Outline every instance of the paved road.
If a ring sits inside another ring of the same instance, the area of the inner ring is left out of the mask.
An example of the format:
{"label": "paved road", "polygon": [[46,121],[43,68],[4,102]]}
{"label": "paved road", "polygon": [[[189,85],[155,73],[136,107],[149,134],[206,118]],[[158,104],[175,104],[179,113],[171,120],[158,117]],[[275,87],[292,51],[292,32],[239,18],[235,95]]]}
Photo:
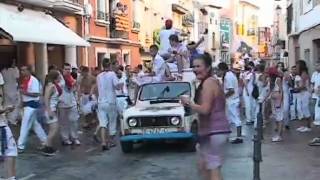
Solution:
{"label": "paved road", "polygon": [[[104,180],[199,180],[196,167],[196,153],[184,153],[177,144],[148,144],[137,147],[134,153],[130,154],[123,154],[118,147],[104,153],[100,152],[99,146],[90,139],[85,137],[90,135],[86,132],[82,134],[83,144],[81,147],[61,148],[58,155],[50,158],[39,155],[35,149],[34,145],[29,146],[29,150],[18,158],[18,177],[24,180],[28,179],[35,180]],[[320,176],[320,147],[310,147],[306,145],[306,142],[317,134],[320,135],[320,129],[315,129],[312,133],[304,134],[299,134],[292,130],[286,133],[285,142],[277,144],[271,143],[271,127],[266,130],[265,140],[263,144],[263,159],[261,175],[263,180],[269,179],[276,180],[318,180]],[[223,171],[226,180],[252,180],[252,127],[245,128],[245,143],[240,145],[228,145],[226,162]],[[294,122],[292,126],[296,127],[299,122]],[[0,173],[3,173],[2,168],[0,168]],[[32,142],[36,141],[33,137]]]}

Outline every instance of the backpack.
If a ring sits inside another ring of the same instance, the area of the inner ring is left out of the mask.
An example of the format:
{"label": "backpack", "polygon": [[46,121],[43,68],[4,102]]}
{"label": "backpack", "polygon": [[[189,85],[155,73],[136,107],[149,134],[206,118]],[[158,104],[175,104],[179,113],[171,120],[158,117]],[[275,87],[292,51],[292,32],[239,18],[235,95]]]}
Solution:
{"label": "backpack", "polygon": [[251,94],[254,99],[258,99],[259,95],[259,89],[256,83],[256,75],[254,72],[253,75],[254,76],[253,79],[253,89],[252,94]]}

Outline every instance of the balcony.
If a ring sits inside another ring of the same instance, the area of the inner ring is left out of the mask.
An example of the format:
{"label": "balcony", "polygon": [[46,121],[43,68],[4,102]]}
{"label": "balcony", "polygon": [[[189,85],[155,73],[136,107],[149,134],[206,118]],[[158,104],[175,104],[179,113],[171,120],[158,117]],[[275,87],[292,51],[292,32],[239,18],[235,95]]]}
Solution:
{"label": "balcony", "polygon": [[110,27],[110,37],[113,38],[129,39],[129,32],[131,29],[130,25],[129,18],[127,15],[119,14],[113,14],[113,15],[110,20],[111,20]]}
{"label": "balcony", "polygon": [[62,11],[75,13],[82,12],[83,10],[83,8],[81,4],[81,0],[17,0],[20,2],[42,7],[51,8]]}
{"label": "balcony", "polygon": [[55,0],[55,1],[52,8],[63,11],[76,13],[84,11],[83,10],[83,6],[81,5],[81,1],[79,0]]}
{"label": "balcony", "polygon": [[115,30],[111,30],[110,33],[110,37],[113,38],[128,39],[129,39],[129,32],[125,31]]}
{"label": "balcony", "polygon": [[42,7],[52,7],[54,3],[56,0],[16,0],[20,2],[29,4]]}

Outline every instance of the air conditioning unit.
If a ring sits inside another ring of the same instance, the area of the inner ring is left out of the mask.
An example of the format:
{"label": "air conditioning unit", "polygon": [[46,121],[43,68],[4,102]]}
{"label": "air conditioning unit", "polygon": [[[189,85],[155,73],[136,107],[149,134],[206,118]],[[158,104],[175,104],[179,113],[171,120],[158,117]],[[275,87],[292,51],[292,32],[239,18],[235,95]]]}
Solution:
{"label": "air conditioning unit", "polygon": [[89,3],[88,3],[84,5],[84,15],[87,17],[91,17],[93,13],[93,9],[91,4]]}

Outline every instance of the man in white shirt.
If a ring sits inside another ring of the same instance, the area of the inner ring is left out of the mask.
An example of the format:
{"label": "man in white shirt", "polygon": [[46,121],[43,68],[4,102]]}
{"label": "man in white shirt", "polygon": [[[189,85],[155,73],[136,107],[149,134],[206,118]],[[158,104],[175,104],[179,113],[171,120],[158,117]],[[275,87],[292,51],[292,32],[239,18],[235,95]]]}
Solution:
{"label": "man in white shirt", "polygon": [[243,143],[243,141],[241,137],[242,135],[242,128],[241,124],[239,108],[240,104],[239,93],[238,81],[236,76],[233,72],[229,71],[228,65],[223,62],[218,65],[219,70],[218,74],[223,80],[223,85],[226,98],[226,108],[227,113],[226,113],[230,123],[235,125],[237,129],[237,137],[231,141],[231,143],[236,144]]}
{"label": "man in white shirt", "polygon": [[170,36],[174,34],[178,34],[179,33],[172,28],[173,24],[172,20],[169,19],[165,21],[165,29],[161,30],[160,33],[160,47],[159,54],[164,57],[168,57],[169,53],[169,50],[171,47],[169,39]]}
{"label": "man in white shirt", "polygon": [[40,106],[41,85],[38,79],[31,75],[31,70],[33,69],[29,66],[22,66],[21,69],[21,75],[23,79],[21,85],[21,89],[23,108],[23,115],[21,127],[20,131],[20,135],[18,141],[18,145],[19,153],[23,153],[29,133],[31,126],[42,143],[44,145],[47,139],[47,136],[45,132],[40,124],[37,120],[37,110]]}
{"label": "man in white shirt", "polygon": [[312,75],[311,80],[311,84],[313,95],[312,93],[312,98],[314,102],[314,104],[313,102],[315,108],[314,109],[314,125],[319,126],[320,126],[320,62],[317,62],[315,66],[316,66],[316,70]]}
{"label": "man in white shirt", "polygon": [[[102,150],[104,151],[109,149],[109,145],[111,147],[115,146],[114,140],[116,135],[117,119],[116,95],[116,90],[120,90],[123,86],[123,83],[119,83],[118,77],[114,71],[112,71],[114,64],[108,59],[103,59],[103,65],[104,71],[100,73],[97,77],[98,100],[98,111],[97,113],[101,130]],[[109,133],[108,137],[111,136],[111,140],[107,145],[106,136],[106,130],[107,126],[109,129]]]}
{"label": "man in white shirt", "polygon": [[256,110],[257,102],[252,96],[254,80],[255,80],[254,65],[254,63],[253,62],[249,62],[246,66],[246,70],[244,76],[244,82],[243,95],[245,107],[245,114],[247,125],[251,125],[255,123],[257,118],[256,115]]}
{"label": "man in white shirt", "polygon": [[77,106],[77,86],[76,81],[71,75],[71,65],[67,63],[65,63],[63,69],[63,76],[59,84],[63,91],[62,92],[61,96],[59,97],[58,110],[58,116],[60,129],[60,133],[62,140],[63,145],[73,145],[71,144],[79,145],[81,144],[79,140],[78,132],[79,118],[80,117]]}
{"label": "man in white shirt", "polygon": [[15,107],[13,112],[7,114],[8,121],[12,124],[16,125],[19,117],[19,108],[18,108],[20,101],[19,97],[18,84],[17,82],[19,77],[19,69],[14,65],[14,61],[10,66],[4,68],[1,72],[5,83],[3,87],[4,103],[5,106],[11,106],[13,105]]}
{"label": "man in white shirt", "polygon": [[176,65],[178,70],[178,74],[182,74],[183,69],[190,68],[190,64],[189,55],[188,49],[184,44],[180,43],[179,38],[177,35],[171,35],[169,38],[171,47],[170,51],[171,55],[169,59],[166,60],[167,63],[174,64]]}
{"label": "man in white shirt", "polygon": [[153,69],[151,74],[153,77],[153,82],[160,82],[165,80],[165,76],[166,66],[164,59],[159,55],[158,51],[158,47],[155,45],[151,45],[150,48],[150,55],[152,56],[153,60],[153,64],[152,69]]}

